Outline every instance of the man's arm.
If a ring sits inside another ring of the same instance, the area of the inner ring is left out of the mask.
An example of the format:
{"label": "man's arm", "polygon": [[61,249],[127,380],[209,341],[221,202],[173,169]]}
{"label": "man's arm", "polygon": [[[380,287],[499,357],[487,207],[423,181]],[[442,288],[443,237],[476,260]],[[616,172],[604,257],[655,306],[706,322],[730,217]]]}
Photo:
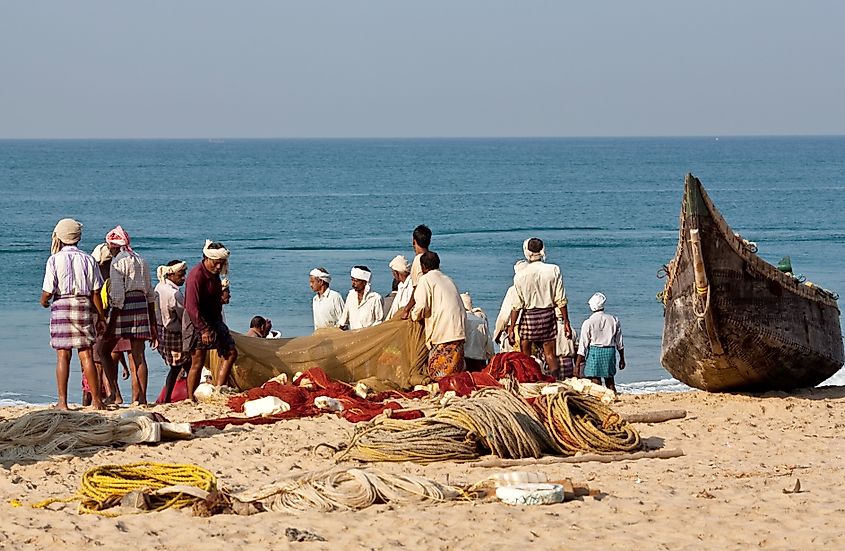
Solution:
{"label": "man's arm", "polygon": [[412,291],[410,300],[406,305],[401,312],[401,319],[408,319],[410,316],[413,309],[416,304],[415,295],[417,287],[412,287]]}
{"label": "man's arm", "polygon": [[624,353],[624,349],[619,349],[621,350],[618,350],[620,358],[619,364],[619,368],[620,370],[624,370],[626,366],[625,358]]}
{"label": "man's arm", "polygon": [[98,289],[91,294],[91,299],[97,312],[96,331],[98,335],[103,335],[106,330],[106,325],[104,309],[101,297],[100,289]]}
{"label": "man's arm", "polygon": [[564,327],[564,333],[567,338],[571,338],[572,333],[571,328],[570,322],[568,314],[568,305],[564,305],[560,307],[560,312],[563,319]]}
{"label": "man's arm", "polygon": [[40,300],[40,304],[45,308],[49,308],[50,306],[50,300],[54,294],[43,291],[42,292]]}

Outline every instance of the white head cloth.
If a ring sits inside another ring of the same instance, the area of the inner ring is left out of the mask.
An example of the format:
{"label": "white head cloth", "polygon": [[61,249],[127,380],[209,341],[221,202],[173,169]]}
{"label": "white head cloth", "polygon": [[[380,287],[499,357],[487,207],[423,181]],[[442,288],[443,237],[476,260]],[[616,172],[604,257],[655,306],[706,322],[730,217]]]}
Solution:
{"label": "white head cloth", "polygon": [[518,260],[514,265],[514,273],[517,273],[523,269],[528,266],[528,262],[524,260]]}
{"label": "white head cloth", "polygon": [[604,309],[604,307],[606,300],[606,296],[598,291],[589,299],[588,303],[590,308],[592,312],[596,312]]}
{"label": "white head cloth", "polygon": [[165,265],[161,265],[157,267],[156,273],[158,278],[160,282],[164,282],[168,275],[174,274],[187,269],[187,264],[183,261],[178,263],[171,266]]}
{"label": "white head cloth", "polygon": [[523,244],[523,250],[525,258],[530,262],[539,261],[545,261],[546,256],[544,247],[538,252],[533,252],[528,249],[528,244],[531,239],[526,239]]}
{"label": "white head cloth", "polygon": [[371,272],[357,268],[352,268],[351,273],[351,277],[355,279],[362,280],[369,283],[371,278]]}
{"label": "white head cloth", "polygon": [[96,261],[101,264],[113,258],[110,249],[106,243],[101,243],[96,246],[92,252],[92,255]]}
{"label": "white head cloth", "polygon": [[224,247],[216,249],[208,247],[214,242],[207,239],[203,251],[203,255],[208,258],[214,260],[224,260],[225,262],[220,272],[220,275],[226,275],[228,272],[228,260],[230,255],[230,251]]}
{"label": "white head cloth", "polygon": [[389,268],[398,272],[403,273],[410,273],[411,269],[410,264],[405,256],[401,255],[397,255],[397,256],[393,258],[389,264]]}
{"label": "white head cloth", "polygon": [[60,250],[62,245],[74,245],[80,242],[83,225],[74,219],[67,218],[59,220],[52,233],[51,242],[51,254],[56,254]]}
{"label": "white head cloth", "polygon": [[468,293],[461,293],[460,296],[462,300],[464,306],[466,311],[472,311],[473,309],[472,299],[470,294]]}
{"label": "white head cloth", "polygon": [[330,274],[319,269],[315,268],[310,271],[309,276],[314,277],[321,280],[327,284],[331,283],[332,278]]}

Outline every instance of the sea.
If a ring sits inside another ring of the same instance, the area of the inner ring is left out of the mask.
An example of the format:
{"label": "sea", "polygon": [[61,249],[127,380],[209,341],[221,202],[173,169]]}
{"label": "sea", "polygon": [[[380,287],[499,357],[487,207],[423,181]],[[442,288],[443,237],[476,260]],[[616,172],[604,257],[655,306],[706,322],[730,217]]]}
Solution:
{"label": "sea", "polygon": [[[230,266],[232,298],[224,313],[232,330],[246,331],[252,315],[268,316],[285,337],[311,333],[311,295],[307,272],[320,265],[334,274],[333,288],[346,295],[351,265],[367,265],[374,272],[373,289],[387,295],[392,280],[387,263],[398,253],[412,259],[411,232],[420,223],[433,230],[432,249],[440,254],[443,270],[494,320],[513,275],[512,264],[522,256],[522,242],[531,236],[545,240],[548,261],[561,266],[574,328],[590,315],[587,300],[597,290],[608,296],[606,309],[622,321],[628,366],[616,377],[623,392],[686,390],[659,365],[663,310],[656,297],[664,282],[656,274],[674,255],[684,177],[689,171],[699,178],[732,228],[757,245],[761,256],[772,263],[790,255],[794,271],[826,289],[844,292],[845,280],[845,137],[718,137],[661,138],[473,139],[340,139],[48,140],[0,141],[0,405],[52,403],[56,400],[55,354],[49,345],[49,312],[37,303],[55,221],[68,216],[84,222],[82,248],[90,251],[119,223],[130,233],[133,247],[154,267],[176,258],[198,263],[205,238],[221,241],[232,251]],[[150,372],[149,399],[156,399],[166,371],[157,352],[147,350]],[[70,401],[80,401],[80,368],[72,361]],[[823,384],[845,384],[842,371]]]}

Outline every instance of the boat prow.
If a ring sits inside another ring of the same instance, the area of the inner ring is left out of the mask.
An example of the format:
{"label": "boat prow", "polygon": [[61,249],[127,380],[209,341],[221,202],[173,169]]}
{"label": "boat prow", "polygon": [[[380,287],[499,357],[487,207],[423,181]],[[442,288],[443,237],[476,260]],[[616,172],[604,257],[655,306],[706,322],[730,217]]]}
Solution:
{"label": "boat prow", "polygon": [[663,367],[677,379],[692,387],[710,391],[750,390],[787,390],[817,385],[838,371],[843,364],[843,346],[837,297],[824,289],[806,285],[761,259],[753,246],[732,231],[713,204],[697,178],[687,174],[681,210],[679,240],[675,256],[667,267],[667,279],[663,294],[665,313],[661,358]]}

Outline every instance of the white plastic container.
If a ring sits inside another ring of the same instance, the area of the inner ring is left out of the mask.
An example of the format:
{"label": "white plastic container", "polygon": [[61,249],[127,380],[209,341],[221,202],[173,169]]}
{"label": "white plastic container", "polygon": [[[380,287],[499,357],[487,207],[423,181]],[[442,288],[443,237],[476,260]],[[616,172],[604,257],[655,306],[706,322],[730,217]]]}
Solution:
{"label": "white plastic container", "polygon": [[267,397],[245,402],[244,405],[244,412],[247,417],[267,416],[285,412],[290,410],[290,405],[274,396],[267,396]]}
{"label": "white plastic container", "polygon": [[502,486],[496,489],[496,496],[503,502],[514,505],[540,505],[562,503],[565,498],[564,490],[563,486],[558,484],[536,483],[525,483],[520,485]]}

